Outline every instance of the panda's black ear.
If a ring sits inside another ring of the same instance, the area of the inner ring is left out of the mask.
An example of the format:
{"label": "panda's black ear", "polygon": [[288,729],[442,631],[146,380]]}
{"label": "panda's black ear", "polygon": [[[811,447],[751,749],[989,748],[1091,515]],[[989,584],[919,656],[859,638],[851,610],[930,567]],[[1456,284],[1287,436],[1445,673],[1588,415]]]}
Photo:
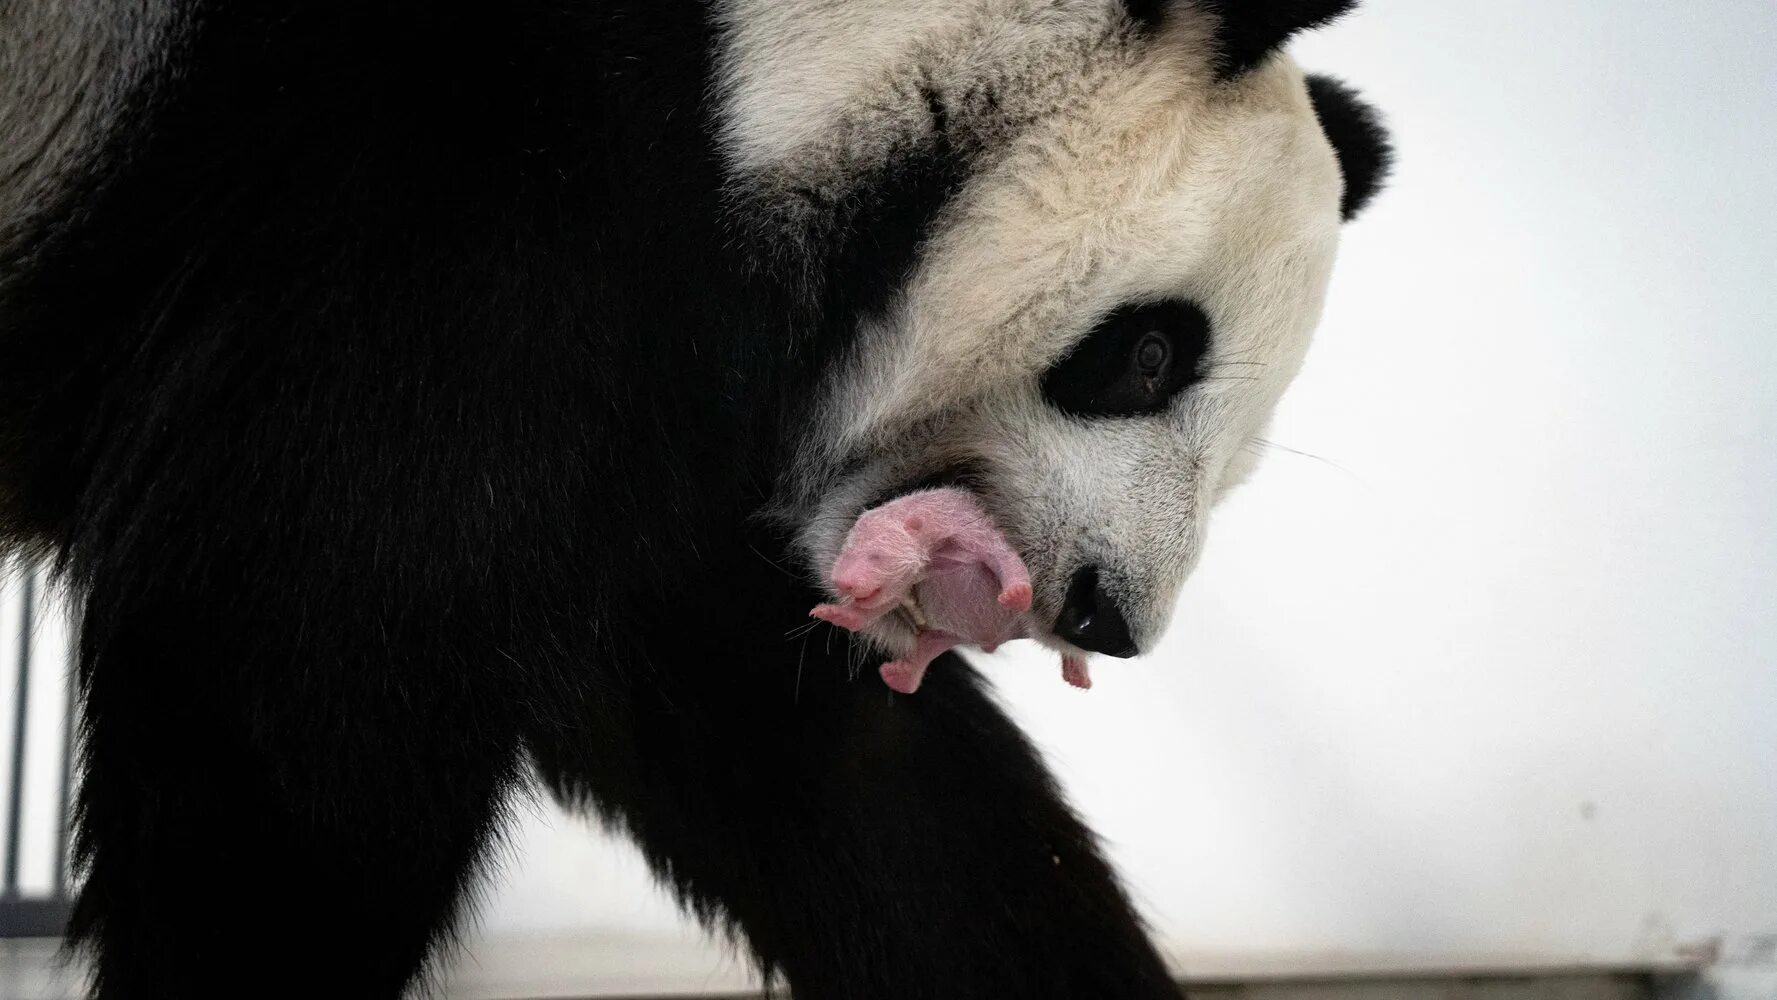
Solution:
{"label": "panda's black ear", "polygon": [[1307,77],[1309,95],[1324,132],[1336,153],[1345,180],[1340,214],[1348,222],[1366,205],[1380,188],[1391,168],[1394,151],[1379,114],[1350,87],[1328,76],[1312,74]]}
{"label": "panda's black ear", "polygon": [[[1221,79],[1232,79],[1250,70],[1297,32],[1322,25],[1345,13],[1355,6],[1356,0],[1193,0],[1188,9],[1209,14],[1217,19],[1216,37],[1218,45],[1216,72]],[[1186,6],[1178,0],[1124,0],[1131,17],[1145,25],[1156,25],[1173,9]]]}

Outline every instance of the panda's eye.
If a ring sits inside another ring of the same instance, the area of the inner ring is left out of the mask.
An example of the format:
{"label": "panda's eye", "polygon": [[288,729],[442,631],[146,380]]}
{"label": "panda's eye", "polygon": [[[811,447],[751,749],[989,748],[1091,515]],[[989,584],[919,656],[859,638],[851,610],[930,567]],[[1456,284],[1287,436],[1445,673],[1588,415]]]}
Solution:
{"label": "panda's eye", "polygon": [[1137,364],[1143,373],[1151,376],[1159,374],[1168,360],[1169,352],[1165,336],[1155,331],[1149,331],[1137,345],[1136,358]]}
{"label": "panda's eye", "polygon": [[1080,416],[1135,416],[1160,412],[1180,392],[1198,379],[1198,365],[1209,343],[1209,321],[1200,308],[1185,302],[1164,302],[1125,307],[1109,315],[1065,357],[1044,374],[1040,383],[1045,397],[1060,410]]}

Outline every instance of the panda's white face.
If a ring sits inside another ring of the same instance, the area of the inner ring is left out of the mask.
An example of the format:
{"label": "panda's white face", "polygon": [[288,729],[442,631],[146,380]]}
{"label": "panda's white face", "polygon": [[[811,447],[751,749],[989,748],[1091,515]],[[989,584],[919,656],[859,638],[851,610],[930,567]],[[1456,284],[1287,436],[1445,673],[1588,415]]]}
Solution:
{"label": "panda's white face", "polygon": [[[911,272],[880,314],[864,317],[855,348],[832,376],[784,500],[810,571],[831,565],[854,518],[867,507],[927,482],[956,480],[975,490],[1032,571],[1037,626],[1053,622],[1084,573],[1117,605],[1136,649],[1150,649],[1165,628],[1180,586],[1196,561],[1210,508],[1249,471],[1256,439],[1304,355],[1330,272],[1340,224],[1341,171],[1295,65],[1279,56],[1232,80],[1216,81],[1203,20],[1182,19],[1149,36],[1135,31],[1117,3],[995,0],[833,4],[812,0],[736,0],[727,7],[726,148],[738,183],[756,191],[843,191],[940,130],[968,156],[968,175],[940,212]],[[1039,639],[1067,651],[1071,645],[1045,628]],[[900,645],[892,627],[878,638]]]}

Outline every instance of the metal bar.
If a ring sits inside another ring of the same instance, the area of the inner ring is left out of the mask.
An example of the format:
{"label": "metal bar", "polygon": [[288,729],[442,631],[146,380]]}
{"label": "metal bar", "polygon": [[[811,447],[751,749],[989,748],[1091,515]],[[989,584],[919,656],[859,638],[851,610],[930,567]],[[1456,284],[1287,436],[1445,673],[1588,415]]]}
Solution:
{"label": "metal bar", "polygon": [[17,896],[25,751],[35,591],[35,567],[26,566],[22,575],[22,595],[18,647],[18,671],[15,690],[16,699],[7,824],[4,873],[0,878],[0,897],[11,899]]}
{"label": "metal bar", "polygon": [[58,830],[55,848],[55,862],[53,892],[54,898],[63,899],[68,897],[69,860],[72,832],[71,794],[74,764],[75,730],[77,723],[78,677],[73,660],[76,639],[70,634],[68,646],[70,653],[63,664],[65,673],[62,760],[58,801]]}

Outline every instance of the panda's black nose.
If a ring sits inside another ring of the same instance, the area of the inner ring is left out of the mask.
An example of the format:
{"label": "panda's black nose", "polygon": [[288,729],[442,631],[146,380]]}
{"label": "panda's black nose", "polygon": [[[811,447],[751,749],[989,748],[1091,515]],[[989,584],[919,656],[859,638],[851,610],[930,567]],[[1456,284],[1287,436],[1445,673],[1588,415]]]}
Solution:
{"label": "panda's black nose", "polygon": [[1062,610],[1055,623],[1055,632],[1061,638],[1085,650],[1122,658],[1133,657],[1138,652],[1130,636],[1126,620],[1116,602],[1101,586],[1098,568],[1089,566],[1077,571],[1071,580]]}

